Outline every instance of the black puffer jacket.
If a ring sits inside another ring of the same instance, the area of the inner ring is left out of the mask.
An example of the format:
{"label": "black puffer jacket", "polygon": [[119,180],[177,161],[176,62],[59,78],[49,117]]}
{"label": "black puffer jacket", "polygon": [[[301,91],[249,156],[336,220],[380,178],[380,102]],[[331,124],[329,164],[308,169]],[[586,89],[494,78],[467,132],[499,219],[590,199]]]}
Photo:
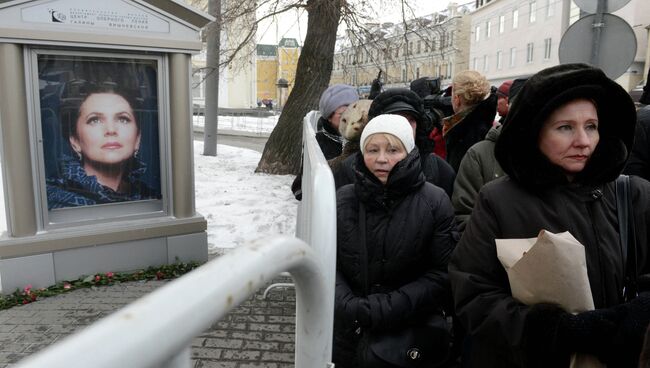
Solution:
{"label": "black puffer jacket", "polygon": [[[358,336],[354,331],[359,327],[363,329],[384,330],[398,329],[416,321],[426,314],[439,312],[449,293],[447,274],[447,262],[455,244],[456,235],[453,212],[449,199],[441,189],[425,182],[419,167],[418,150],[414,150],[394,167],[385,186],[365,168],[361,155],[358,163],[360,170],[355,184],[342,187],[337,192],[337,274],[335,308],[334,349],[334,361],[338,367],[355,367]],[[368,257],[368,282],[371,291],[368,296],[364,295],[364,285],[360,277],[360,244],[359,201],[364,203],[366,214],[365,234]]]}
{"label": "black puffer jacket", "polygon": [[[527,321],[532,307],[524,305],[512,297],[506,272],[497,257],[495,239],[536,237],[542,228],[554,233],[569,231],[585,247],[587,272],[596,309],[606,309],[620,304],[624,273],[619,240],[614,181],[622,169],[633,138],[635,121],[634,106],[627,92],[597,69],[580,64],[567,64],[544,70],[530,78],[511,107],[495,149],[497,159],[507,175],[485,185],[481,191],[469,222],[453,255],[449,268],[457,314],[471,335],[465,362],[470,367],[560,367],[567,364],[570,351],[579,351],[609,358],[608,367],[633,367],[638,356],[639,340],[631,338],[623,322],[606,333],[585,326],[585,333],[591,340],[606,341],[603,348],[587,343],[587,348],[570,345],[560,346],[560,319],[547,314],[549,318],[534,326]],[[538,150],[538,136],[545,119],[556,108],[578,97],[595,100],[598,110],[600,141],[585,168],[569,183],[561,169],[551,164]],[[632,176],[631,190],[638,248],[638,268],[641,273],[649,272],[648,246],[650,240],[650,183]],[[627,303],[616,314],[623,321],[630,310]],[[618,355],[617,349],[628,350],[624,355]],[[568,342],[574,344],[585,341],[581,339]],[[546,340],[540,336],[552,336]]]}
{"label": "black puffer jacket", "polygon": [[[457,173],[461,161],[468,149],[476,143],[483,140],[493,125],[496,114],[497,102],[497,98],[496,93],[492,92],[487,98],[476,105],[470,113],[452,127],[444,136],[446,151],[446,160]],[[446,119],[453,119],[453,116]]]}

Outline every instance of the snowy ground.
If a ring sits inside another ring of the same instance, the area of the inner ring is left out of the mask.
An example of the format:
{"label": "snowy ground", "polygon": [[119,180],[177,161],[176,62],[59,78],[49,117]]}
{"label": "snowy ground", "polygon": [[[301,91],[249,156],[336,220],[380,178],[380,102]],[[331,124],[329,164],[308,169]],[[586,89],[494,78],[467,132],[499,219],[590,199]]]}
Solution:
{"label": "snowy ground", "polygon": [[[280,115],[270,116],[271,117],[262,118],[246,116],[218,116],[218,130],[228,130],[260,134],[269,134],[274,128]],[[194,116],[193,119],[194,126],[202,129],[204,125],[204,116]]]}
{"label": "snowy ground", "polygon": [[195,141],[194,147],[195,187],[197,211],[207,218],[208,224],[208,245],[210,254],[219,254],[228,248],[232,248],[248,241],[274,234],[294,235],[295,231],[296,213],[298,201],[293,197],[290,187],[294,177],[290,175],[284,176],[253,173],[262,154],[255,151],[222,145],[217,145],[217,157],[202,156],[203,143]]}

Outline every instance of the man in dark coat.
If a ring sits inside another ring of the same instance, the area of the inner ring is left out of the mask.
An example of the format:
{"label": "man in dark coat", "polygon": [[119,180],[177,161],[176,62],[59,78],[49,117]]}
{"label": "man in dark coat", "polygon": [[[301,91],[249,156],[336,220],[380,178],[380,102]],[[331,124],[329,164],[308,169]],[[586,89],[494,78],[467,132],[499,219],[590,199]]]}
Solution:
{"label": "man in dark coat", "polygon": [[[383,92],[374,99],[368,113],[368,118],[371,119],[382,114],[395,114],[405,116],[414,125],[415,143],[417,148],[420,153],[421,167],[427,181],[442,188],[451,197],[455,177],[455,173],[448,163],[433,153],[433,143],[429,138],[432,126],[425,113],[422,99],[414,92],[408,89],[400,88],[395,88]],[[355,164],[360,153],[356,153],[343,161],[339,169],[333,173],[335,181],[336,189],[355,181]]]}

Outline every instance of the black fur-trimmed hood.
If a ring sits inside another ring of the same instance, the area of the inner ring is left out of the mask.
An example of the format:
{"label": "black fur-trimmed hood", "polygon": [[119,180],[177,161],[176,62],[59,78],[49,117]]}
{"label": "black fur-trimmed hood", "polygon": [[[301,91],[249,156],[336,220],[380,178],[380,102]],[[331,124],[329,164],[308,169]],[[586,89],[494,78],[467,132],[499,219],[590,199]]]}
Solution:
{"label": "black fur-trimmed hood", "polygon": [[565,64],[545,69],[530,77],[524,85],[511,106],[495,148],[495,156],[505,172],[524,186],[530,188],[540,188],[566,183],[567,179],[561,168],[551,163],[539,150],[538,137],[544,122],[553,110],[570,101],[579,98],[593,99],[596,103],[599,121],[600,140],[591,158],[582,172],[576,175],[574,182],[594,185],[614,180],[622,170],[633,144],[636,119],[636,114],[634,104],[628,93],[619,85],[610,79],[599,69],[583,64]]}

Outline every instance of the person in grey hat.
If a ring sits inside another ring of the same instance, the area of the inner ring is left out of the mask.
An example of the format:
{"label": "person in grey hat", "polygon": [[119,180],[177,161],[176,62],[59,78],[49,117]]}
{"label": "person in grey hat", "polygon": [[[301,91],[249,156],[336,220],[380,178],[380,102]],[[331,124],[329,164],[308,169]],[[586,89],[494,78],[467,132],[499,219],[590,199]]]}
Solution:
{"label": "person in grey hat", "polygon": [[[354,87],[344,84],[336,84],[327,88],[322,94],[319,103],[319,109],[321,116],[317,123],[317,130],[315,137],[326,160],[332,159],[341,155],[344,142],[344,138],[340,135],[339,128],[341,115],[347,108],[351,104],[359,100],[358,92]],[[302,175],[302,168],[292,184],[291,189],[296,199],[301,201],[302,195],[301,185]]]}
{"label": "person in grey hat", "polygon": [[321,96],[319,103],[319,108],[321,115],[317,127],[316,139],[324,155],[327,160],[337,157],[342,153],[343,141],[339,131],[340,119],[341,115],[347,108],[351,104],[359,100],[358,92],[354,87],[344,84],[335,84],[326,89]]}

